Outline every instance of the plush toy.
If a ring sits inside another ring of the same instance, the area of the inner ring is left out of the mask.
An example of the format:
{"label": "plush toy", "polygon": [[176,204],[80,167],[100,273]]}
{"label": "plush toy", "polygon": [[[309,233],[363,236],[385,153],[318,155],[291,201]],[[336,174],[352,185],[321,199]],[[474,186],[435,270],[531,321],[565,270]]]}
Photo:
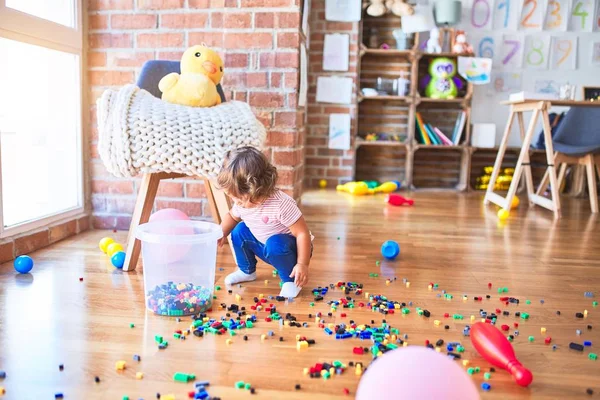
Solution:
{"label": "plush toy", "polygon": [[161,79],[158,86],[162,93],[162,99],[168,102],[183,105],[197,107],[210,107],[221,103],[221,99],[217,89],[217,85],[220,81],[223,75],[223,62],[219,55],[214,51],[207,47],[202,45],[196,45],[186,50],[183,55],[181,61],[181,74],[173,73],[167,75]]}
{"label": "plush toy", "polygon": [[455,34],[454,43],[452,50],[453,53],[462,54],[472,54],[473,50],[471,46],[467,43],[467,40],[465,32],[461,30],[457,30]]}
{"label": "plush toy", "polygon": [[406,3],[405,0],[387,0],[385,4],[386,4],[387,9],[397,16],[402,17],[412,15],[414,14],[414,9],[412,5]]}
{"label": "plush toy", "polygon": [[387,10],[384,4],[384,0],[371,0],[366,10],[366,12],[369,16],[378,17],[382,16],[386,14]]}
{"label": "plush toy", "polygon": [[440,38],[440,32],[438,28],[433,28],[430,32],[430,36],[428,40],[427,41],[426,49],[428,53],[441,53]]}
{"label": "plush toy", "polygon": [[425,95],[430,98],[437,99],[452,99],[456,97],[459,89],[461,89],[463,85],[462,81],[456,75],[456,65],[454,60],[443,57],[439,57],[431,60],[429,71],[430,76],[426,76],[421,83],[421,87],[425,87]]}

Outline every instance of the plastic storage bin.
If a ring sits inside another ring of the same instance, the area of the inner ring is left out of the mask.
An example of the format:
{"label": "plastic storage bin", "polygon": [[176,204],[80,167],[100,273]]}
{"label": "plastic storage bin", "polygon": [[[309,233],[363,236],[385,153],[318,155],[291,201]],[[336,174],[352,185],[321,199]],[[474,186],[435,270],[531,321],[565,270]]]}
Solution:
{"label": "plastic storage bin", "polygon": [[178,316],[196,314],[211,309],[214,288],[217,242],[222,236],[222,228],[210,222],[189,221],[161,221],[151,222],[137,226],[136,237],[142,241],[142,250],[146,304],[148,309],[159,315]]}

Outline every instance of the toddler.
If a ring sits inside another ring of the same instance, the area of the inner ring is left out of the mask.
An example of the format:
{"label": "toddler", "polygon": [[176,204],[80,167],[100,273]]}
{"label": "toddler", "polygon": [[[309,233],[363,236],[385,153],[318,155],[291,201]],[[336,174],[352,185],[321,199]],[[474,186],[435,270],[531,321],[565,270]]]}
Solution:
{"label": "toddler", "polygon": [[308,279],[308,271],[312,248],[312,238],[301,212],[292,198],[276,188],[277,171],[262,152],[252,147],[243,147],[229,152],[217,180],[219,186],[234,201],[234,205],[221,224],[224,235],[218,245],[223,246],[225,239],[231,232],[231,240],[235,253],[238,269],[224,278],[227,285],[256,280],[256,257],[273,266],[277,271],[283,284],[279,295],[289,298],[296,297]]}

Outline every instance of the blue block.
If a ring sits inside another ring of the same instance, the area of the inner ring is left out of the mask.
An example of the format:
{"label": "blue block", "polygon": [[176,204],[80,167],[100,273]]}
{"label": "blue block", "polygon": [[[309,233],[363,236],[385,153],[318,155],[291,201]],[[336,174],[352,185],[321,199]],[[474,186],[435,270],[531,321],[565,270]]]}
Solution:
{"label": "blue block", "polygon": [[584,341],[584,346],[592,346],[592,342],[590,341]]}
{"label": "blue block", "polygon": [[330,330],[332,329],[326,328],[324,330],[328,335],[332,335],[333,332]]}
{"label": "blue block", "polygon": [[481,384],[481,388],[485,391],[489,391],[491,389],[491,385],[489,383],[485,382]]}

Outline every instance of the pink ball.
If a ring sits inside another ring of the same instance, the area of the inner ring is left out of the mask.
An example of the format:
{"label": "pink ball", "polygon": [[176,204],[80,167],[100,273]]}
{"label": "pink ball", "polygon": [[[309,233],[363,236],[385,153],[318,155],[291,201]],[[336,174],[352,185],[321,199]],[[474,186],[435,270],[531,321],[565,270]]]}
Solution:
{"label": "pink ball", "polygon": [[360,380],[356,396],[356,400],[371,400],[420,399],[475,400],[480,398],[477,388],[470,377],[457,363],[446,356],[424,347],[411,346],[390,351],[381,356],[371,364]]}
{"label": "pink ball", "polygon": [[150,216],[149,222],[160,221],[186,220],[190,219],[184,212],[177,209],[169,208],[165,208],[167,209],[162,209],[157,211]]}

